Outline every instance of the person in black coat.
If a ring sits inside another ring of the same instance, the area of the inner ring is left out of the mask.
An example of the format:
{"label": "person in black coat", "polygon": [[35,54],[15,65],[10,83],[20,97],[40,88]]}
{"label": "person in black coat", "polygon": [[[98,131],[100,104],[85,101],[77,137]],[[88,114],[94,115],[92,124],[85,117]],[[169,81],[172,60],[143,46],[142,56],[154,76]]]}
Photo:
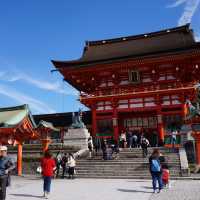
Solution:
{"label": "person in black coat", "polygon": [[62,178],[64,178],[66,171],[67,167],[66,169],[66,163],[68,162],[68,158],[66,153],[65,152],[61,160],[61,166],[63,170],[62,171]]}

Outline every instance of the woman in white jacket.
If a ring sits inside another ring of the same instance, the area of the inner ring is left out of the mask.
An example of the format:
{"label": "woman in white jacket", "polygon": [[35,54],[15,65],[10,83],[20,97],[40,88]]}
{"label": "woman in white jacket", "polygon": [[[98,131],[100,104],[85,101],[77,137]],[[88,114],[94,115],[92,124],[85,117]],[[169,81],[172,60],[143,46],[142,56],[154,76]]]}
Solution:
{"label": "woman in white jacket", "polygon": [[76,162],[74,158],[73,154],[70,153],[69,156],[68,160],[68,164],[69,170],[68,169],[69,176],[69,180],[70,178],[73,179],[74,178],[74,174],[75,170]]}

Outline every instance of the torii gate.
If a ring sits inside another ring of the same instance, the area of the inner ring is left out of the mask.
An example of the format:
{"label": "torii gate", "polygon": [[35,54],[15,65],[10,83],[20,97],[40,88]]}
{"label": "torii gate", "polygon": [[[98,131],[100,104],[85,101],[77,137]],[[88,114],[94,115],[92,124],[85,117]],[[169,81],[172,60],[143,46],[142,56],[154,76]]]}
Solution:
{"label": "torii gate", "polygon": [[52,130],[56,130],[51,123],[46,122],[42,120],[37,126],[33,118],[29,108],[28,105],[23,105],[21,106],[5,108],[0,108],[0,144],[18,145],[17,162],[17,171],[19,176],[23,175],[22,174],[22,150],[23,142],[29,140],[40,140],[42,143],[43,147],[43,151],[46,151],[51,141],[49,134]]}

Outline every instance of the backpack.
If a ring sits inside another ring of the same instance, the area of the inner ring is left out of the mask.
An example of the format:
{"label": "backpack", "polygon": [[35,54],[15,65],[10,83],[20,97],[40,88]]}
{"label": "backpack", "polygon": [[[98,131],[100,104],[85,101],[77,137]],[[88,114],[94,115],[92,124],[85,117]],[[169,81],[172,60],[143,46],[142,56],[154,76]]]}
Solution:
{"label": "backpack", "polygon": [[155,159],[154,158],[151,162],[151,171],[154,172],[160,172],[161,170],[161,166],[159,160]]}

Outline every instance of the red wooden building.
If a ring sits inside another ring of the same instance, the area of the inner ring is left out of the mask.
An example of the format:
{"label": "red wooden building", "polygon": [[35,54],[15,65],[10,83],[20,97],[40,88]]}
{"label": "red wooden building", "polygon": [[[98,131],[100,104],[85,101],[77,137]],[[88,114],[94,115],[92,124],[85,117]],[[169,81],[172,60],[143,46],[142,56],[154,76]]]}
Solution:
{"label": "red wooden building", "polygon": [[63,75],[65,80],[75,88],[80,91],[80,101],[92,110],[92,136],[107,135],[112,135],[115,140],[117,140],[121,131],[126,129],[144,132],[152,142],[157,136],[157,141],[162,142],[167,139],[167,135],[174,129],[179,129],[184,122],[185,112],[185,102],[188,97],[191,101],[194,97],[194,84],[199,81],[200,73],[200,43],[195,41],[193,32],[188,25],[183,26],[151,33],[125,37],[95,41],[87,41],[85,45],[82,57],[78,60],[66,61],[52,61],[57,70]]}

